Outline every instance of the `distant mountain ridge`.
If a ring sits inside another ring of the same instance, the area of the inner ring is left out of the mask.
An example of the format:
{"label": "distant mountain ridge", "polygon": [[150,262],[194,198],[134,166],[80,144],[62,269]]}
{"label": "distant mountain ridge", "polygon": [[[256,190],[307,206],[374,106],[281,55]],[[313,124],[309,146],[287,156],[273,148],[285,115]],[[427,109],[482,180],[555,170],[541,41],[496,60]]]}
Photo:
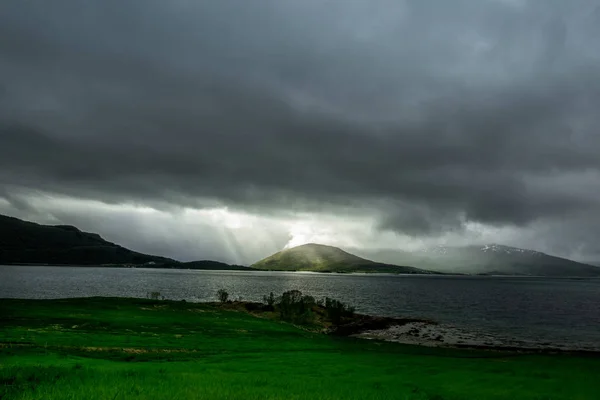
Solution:
{"label": "distant mountain ridge", "polygon": [[410,252],[406,251],[389,249],[381,250],[369,250],[357,251],[360,255],[383,262],[393,262],[407,264],[422,268],[449,273],[482,274],[487,275],[511,275],[534,276],[563,277],[589,277],[600,276],[600,268],[595,266],[559,257],[552,256],[538,251],[519,248],[497,244],[488,244],[457,247],[447,246],[437,246]]}
{"label": "distant mountain ridge", "polygon": [[122,265],[152,268],[171,268],[217,270],[249,270],[245,267],[207,260],[188,262],[182,263],[178,261],[163,257],[139,253],[105,240],[99,235],[95,233],[84,232],[73,226],[67,225],[44,225],[25,221],[12,217],[0,215],[0,264],[35,264],[58,265],[91,265],[118,266]]}
{"label": "distant mountain ridge", "polygon": [[292,271],[335,272],[374,272],[412,274],[431,274],[432,272],[417,268],[376,262],[356,256],[336,247],[311,243],[278,252],[252,265],[252,268],[263,270]]}
{"label": "distant mountain ridge", "polygon": [[600,261],[593,261],[591,262],[586,262],[586,264],[592,265],[598,267],[600,267]]}
{"label": "distant mountain ridge", "polygon": [[243,270],[248,271],[253,269],[291,271],[337,272],[378,272],[411,274],[452,273],[490,275],[508,275],[566,277],[600,277],[600,267],[549,255],[541,252],[496,244],[457,247],[437,246],[410,252],[392,249],[374,250],[349,249],[356,255],[335,247],[316,244],[308,244],[276,253],[248,267],[207,260],[182,263],[168,258],[139,253],[105,240],[96,233],[84,232],[73,226],[67,225],[50,226],[24,221],[16,218],[0,215],[0,264],[92,265],[117,266],[122,265],[153,268],[174,268],[218,270]]}
{"label": "distant mountain ridge", "polygon": [[24,221],[16,218],[0,215],[0,263],[49,264],[79,264],[83,265],[102,264],[142,264],[150,262],[161,263],[174,261],[167,258],[139,253],[105,240],[99,234],[84,232],[73,226],[65,225],[45,225]]}
{"label": "distant mountain ridge", "polygon": [[239,270],[246,271],[253,270],[253,268],[248,267],[240,265],[230,264],[225,263],[211,260],[199,260],[201,261],[181,262],[176,262],[160,264],[156,264],[156,268],[188,269],[199,270]]}

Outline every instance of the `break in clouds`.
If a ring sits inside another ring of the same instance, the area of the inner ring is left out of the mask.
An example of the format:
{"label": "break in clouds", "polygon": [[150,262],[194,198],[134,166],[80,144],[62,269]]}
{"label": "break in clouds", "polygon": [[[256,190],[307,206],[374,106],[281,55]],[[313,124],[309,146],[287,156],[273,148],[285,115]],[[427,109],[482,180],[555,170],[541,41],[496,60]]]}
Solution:
{"label": "break in clouds", "polygon": [[500,242],[585,260],[600,259],[600,79],[600,6],[592,0],[411,0],[101,1],[37,1],[7,0],[0,2],[0,162],[0,212],[45,223],[70,223],[137,250],[184,259],[210,258],[248,264],[282,247],[312,241],[355,248],[407,248],[439,243],[454,244]]}

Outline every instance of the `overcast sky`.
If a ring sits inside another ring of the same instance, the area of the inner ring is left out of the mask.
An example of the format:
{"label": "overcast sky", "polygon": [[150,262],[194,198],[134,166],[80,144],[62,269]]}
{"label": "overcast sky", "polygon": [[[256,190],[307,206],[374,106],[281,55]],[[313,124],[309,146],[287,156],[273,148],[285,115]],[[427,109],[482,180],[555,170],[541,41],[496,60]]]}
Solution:
{"label": "overcast sky", "polygon": [[0,2],[0,213],[40,222],[72,224],[136,250],[188,260],[206,258],[248,264],[286,246],[314,242],[348,247],[409,249],[430,245],[498,242],[583,260],[600,259],[600,6],[596,0],[128,0],[4,0]]}

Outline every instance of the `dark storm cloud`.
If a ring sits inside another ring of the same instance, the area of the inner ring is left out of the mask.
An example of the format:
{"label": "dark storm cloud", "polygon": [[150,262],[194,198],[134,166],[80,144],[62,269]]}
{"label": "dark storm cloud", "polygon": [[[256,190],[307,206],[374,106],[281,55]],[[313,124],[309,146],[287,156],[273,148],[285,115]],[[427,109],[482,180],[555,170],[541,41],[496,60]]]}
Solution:
{"label": "dark storm cloud", "polygon": [[[600,212],[598,192],[581,194],[553,189],[553,177],[599,170],[600,55],[594,34],[598,35],[598,13],[592,1],[357,1],[128,1],[1,2],[0,12],[0,183],[93,199],[197,206],[223,204],[264,212],[349,207],[378,209],[382,227],[415,234],[435,233],[469,222],[524,225],[540,219],[562,218],[573,212]],[[580,185],[599,185],[593,174]]]}

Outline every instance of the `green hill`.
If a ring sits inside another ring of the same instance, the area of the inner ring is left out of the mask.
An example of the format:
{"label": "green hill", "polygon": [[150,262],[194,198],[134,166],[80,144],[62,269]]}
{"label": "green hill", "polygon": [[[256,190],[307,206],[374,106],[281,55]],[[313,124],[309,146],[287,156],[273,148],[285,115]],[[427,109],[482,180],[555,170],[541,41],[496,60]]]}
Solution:
{"label": "green hill", "polygon": [[375,262],[353,255],[335,247],[316,244],[307,244],[281,251],[254,264],[250,267],[257,269],[264,270],[293,271],[338,272],[396,273],[409,274],[428,274],[433,272],[411,267],[380,263]]}

